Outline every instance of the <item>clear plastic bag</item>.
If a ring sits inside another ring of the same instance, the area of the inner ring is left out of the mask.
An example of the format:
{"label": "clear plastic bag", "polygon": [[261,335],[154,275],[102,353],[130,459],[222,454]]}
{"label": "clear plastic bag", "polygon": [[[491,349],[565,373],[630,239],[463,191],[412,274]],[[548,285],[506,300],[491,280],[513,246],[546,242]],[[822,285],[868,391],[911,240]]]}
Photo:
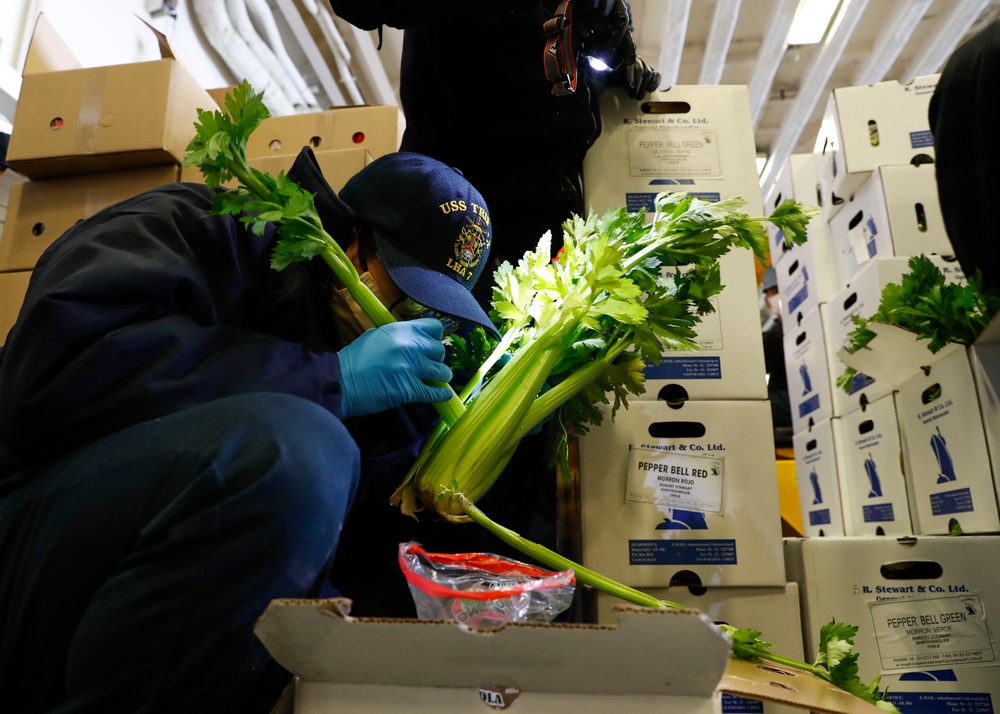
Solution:
{"label": "clear plastic bag", "polygon": [[496,629],[509,622],[548,622],[567,609],[573,598],[575,587],[575,575],[572,570],[549,571],[518,561],[487,553],[446,554],[442,553],[427,553],[416,541],[400,544],[398,561],[411,590],[419,619],[452,620],[470,629]]}

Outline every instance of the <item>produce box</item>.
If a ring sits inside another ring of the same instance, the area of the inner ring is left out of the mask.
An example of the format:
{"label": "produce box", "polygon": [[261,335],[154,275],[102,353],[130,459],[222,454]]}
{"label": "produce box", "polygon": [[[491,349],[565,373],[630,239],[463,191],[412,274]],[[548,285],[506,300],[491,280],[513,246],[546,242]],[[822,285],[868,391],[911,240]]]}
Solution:
{"label": "produce box", "polygon": [[799,499],[802,517],[802,535],[808,537],[824,537],[845,536],[845,531],[835,437],[835,419],[826,419],[816,423],[807,430],[793,434],[793,450],[795,457]]}
{"label": "produce box", "polygon": [[839,280],[834,257],[834,247],[828,224],[815,218],[809,224],[807,242],[788,251],[775,267],[779,296],[783,331],[787,332],[799,324],[803,316],[830,301],[843,286]]}
{"label": "produce box", "polygon": [[580,439],[580,489],[582,564],[632,587],[667,587],[678,577],[694,577],[704,586],[783,586],[786,581],[781,560],[781,527],[773,435],[769,401],[688,401],[675,408],[662,401],[633,401],[612,420],[607,411],[603,423]]}
{"label": "produce box", "polygon": [[889,382],[880,382],[865,373],[860,372],[854,376],[847,392],[836,385],[836,381],[844,372],[846,367],[838,356],[839,350],[845,345],[856,326],[852,319],[855,315],[865,318],[877,312],[885,285],[899,282],[908,269],[906,258],[876,258],[867,262],[847,284],[821,309],[825,312],[824,327],[827,331],[828,358],[833,402],[833,416],[841,416],[861,406],[862,400],[872,401],[893,391]]}
{"label": "produce box", "polygon": [[[314,154],[324,177],[332,190],[339,192],[347,181],[374,159],[367,149],[359,148],[348,149],[314,150]],[[248,159],[248,164],[252,167],[275,176],[281,171],[288,172],[299,154],[268,155]],[[191,166],[182,168],[180,181],[203,183],[204,179],[198,167]],[[234,179],[224,185],[230,188],[235,188],[240,184]]]}
{"label": "produce box", "polygon": [[970,537],[931,536],[903,538],[787,539],[785,552],[790,579],[800,584],[806,651],[814,647],[821,626],[832,618],[858,627],[853,651],[859,654],[859,677],[866,682],[881,674],[881,687],[888,690],[887,698],[904,712],[930,712],[948,714],[995,711],[1000,701],[1000,674],[995,637],[996,624],[988,622],[1000,606],[1000,571],[983,565],[994,562],[1000,537],[981,535]]}
{"label": "produce box", "polygon": [[622,607],[616,625],[515,624],[487,633],[477,633],[450,622],[426,620],[400,620],[350,617],[347,600],[274,600],[258,621],[255,632],[277,662],[294,674],[293,691],[278,710],[279,714],[387,714],[401,710],[439,714],[458,714],[510,708],[525,714],[603,714],[611,710],[638,714],[715,714],[721,695],[777,702],[813,711],[873,714],[879,710],[813,677],[775,666],[764,667],[730,658],[728,639],[703,615],[697,613]]}
{"label": "produce box", "polygon": [[[652,210],[655,196],[662,192],[687,192],[709,201],[739,197],[745,199],[748,214],[760,217],[762,210],[748,94],[745,86],[678,86],[652,93],[640,104],[616,87],[602,95],[602,133],[583,160],[586,209],[600,215],[612,207],[625,206],[631,211]],[[715,302],[716,312],[706,316],[697,329],[699,351],[667,351],[660,363],[647,368],[648,397],[654,400],[661,389],[675,390],[693,400],[767,399],[762,335],[759,329],[757,276],[750,251],[739,249],[721,258],[721,282],[726,286]]]}
{"label": "produce box", "polygon": [[898,388],[897,412],[902,438],[904,465],[911,502],[914,532],[925,535],[948,535],[951,518],[957,519],[964,533],[980,533],[1000,531],[991,455],[987,442],[970,349],[954,342],[934,354],[927,348],[928,340],[918,340],[913,333],[893,325],[877,324],[871,326],[877,335],[865,349],[852,354],[842,353],[840,358],[852,366],[878,375],[878,379]]}
{"label": "produce box", "polygon": [[[789,583],[782,587],[752,588],[692,588],[681,586],[645,589],[647,593],[702,613],[714,622],[758,630],[763,633],[761,637],[775,646],[772,651],[803,662],[803,634],[801,628],[799,595],[797,583]],[[764,714],[776,714],[796,711],[794,707],[773,702],[761,702],[723,693],[718,704],[722,714],[745,712],[760,712]],[[596,591],[595,603],[596,617],[586,619],[602,624],[617,625],[622,601],[610,595]]]}
{"label": "produce box", "polygon": [[821,310],[817,306],[800,320],[797,325],[785,334],[783,349],[793,433],[808,431],[809,426],[832,417],[832,396],[827,347]]}
{"label": "produce box", "polygon": [[9,332],[16,320],[23,302],[30,278],[30,271],[17,271],[15,272],[0,272],[0,346],[4,343]]}
{"label": "produce box", "polygon": [[989,451],[995,489],[1000,499],[1000,395],[1000,319],[994,318],[972,346],[969,352],[969,358],[973,371],[978,398],[980,413]]}
{"label": "produce box", "polygon": [[873,171],[880,166],[919,163],[932,163],[934,158],[933,137],[929,127],[928,106],[940,75],[929,75],[916,78],[907,85],[894,80],[867,85],[834,89],[829,97],[817,141],[820,157],[819,170],[820,206],[824,220],[830,221]]}
{"label": "produce box", "polygon": [[[785,200],[792,198],[806,205],[819,206],[817,165],[819,160],[819,155],[812,153],[799,153],[790,155],[764,200],[764,210],[769,213],[774,211]],[[781,261],[786,253],[793,249],[786,245],[783,232],[769,223],[767,227],[773,265]],[[815,225],[825,225],[825,221],[819,216],[814,216],[809,225],[810,235]]]}
{"label": "produce box", "polygon": [[143,168],[87,175],[35,180],[14,184],[11,189],[10,203],[0,242],[0,271],[30,270],[47,247],[78,222],[109,206],[148,190],[177,181],[179,174],[179,167],[173,163]]}
{"label": "produce box", "polygon": [[953,255],[954,251],[946,232],[938,198],[934,164],[918,166],[885,166],[876,168],[829,223],[829,227],[835,247],[837,271],[843,284],[849,282],[862,264],[875,257],[906,257],[923,254]]}
{"label": "produce box", "polygon": [[[781,297],[781,314],[783,327],[786,332],[796,326],[801,317],[819,305],[827,302],[843,287],[836,269],[835,251],[828,223],[818,214],[808,224],[808,239],[803,245],[788,247],[784,245],[784,235],[770,224],[768,226],[772,240],[772,262],[775,266],[779,293]],[[779,179],[789,182],[776,184],[765,203],[765,210],[772,211],[784,200],[790,197],[810,205],[817,205],[816,189],[817,177],[815,154],[792,154]]]}
{"label": "produce box", "polygon": [[180,164],[188,143],[194,135],[198,109],[215,109],[215,103],[191,72],[175,58],[164,35],[149,27],[159,40],[161,60],[99,67],[83,68],[41,12],[37,20],[29,49],[6,160],[16,171],[32,179],[85,174],[167,164]]}
{"label": "produce box", "polygon": [[846,536],[888,535],[892,536],[909,535],[913,533],[908,497],[902,462],[902,449],[894,394],[889,393],[839,418],[832,419],[844,521]]}
{"label": "produce box", "polygon": [[310,146],[317,151],[341,149],[366,149],[374,159],[397,150],[399,145],[398,130],[399,107],[386,105],[336,107],[323,111],[281,116],[273,116],[263,120],[249,138],[247,144],[247,155],[250,159],[267,156],[296,154],[305,146]]}

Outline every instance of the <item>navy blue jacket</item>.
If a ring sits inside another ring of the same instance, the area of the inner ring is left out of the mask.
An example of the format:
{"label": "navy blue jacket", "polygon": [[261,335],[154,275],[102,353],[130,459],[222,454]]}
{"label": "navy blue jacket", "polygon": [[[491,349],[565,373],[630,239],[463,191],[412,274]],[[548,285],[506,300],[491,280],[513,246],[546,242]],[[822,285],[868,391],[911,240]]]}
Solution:
{"label": "navy blue jacket", "polygon": [[[154,189],[106,209],[70,229],[45,252],[34,269],[21,313],[0,353],[0,495],[30,477],[33,468],[46,459],[133,424],[225,396],[264,391],[302,396],[342,417],[339,347],[326,297],[331,271],[319,261],[294,264],[279,273],[269,267],[270,251],[276,237],[272,229],[257,237],[231,217],[209,216],[212,194],[203,184],[177,183]],[[379,414],[378,419],[362,418],[345,421],[369,462],[391,461],[386,479],[400,481],[434,413],[428,408]],[[325,182],[310,149],[303,150],[289,175],[316,196],[317,207],[328,231],[340,241],[349,241],[355,217]]]}

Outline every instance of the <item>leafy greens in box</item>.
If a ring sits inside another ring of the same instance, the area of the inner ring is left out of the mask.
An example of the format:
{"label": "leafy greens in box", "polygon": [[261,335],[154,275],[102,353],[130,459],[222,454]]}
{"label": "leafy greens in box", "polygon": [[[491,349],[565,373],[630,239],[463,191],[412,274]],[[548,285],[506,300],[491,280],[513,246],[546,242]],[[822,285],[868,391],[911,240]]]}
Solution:
{"label": "leafy greens in box", "polygon": [[[652,220],[619,207],[599,217],[570,216],[565,225],[564,248],[553,258],[548,234],[514,266],[505,263],[495,274],[494,313],[502,338],[494,345],[480,328],[467,340],[452,340],[457,365],[474,369],[472,378],[450,401],[438,406],[441,419],[393,498],[408,515],[428,508],[447,521],[475,521],[538,562],[559,570],[572,568],[581,582],[641,606],[682,608],[610,580],[491,521],[475,504],[500,474],[522,437],[558,409],[562,434],[560,458],[565,461],[569,442],[603,419],[598,404],[627,409],[627,397],[644,393],[643,361],[658,362],[664,349],[696,349],[693,326],[712,308],[710,299],[722,290],[718,259],[734,247],[750,249],[764,263],[768,254],[764,220],[777,225],[791,243],[806,240],[806,225],[817,210],[788,199],[766,218],[752,218],[742,211],[743,201],[735,198],[709,203],[683,193],[658,195]],[[281,173],[276,178],[247,165],[246,139],[269,112],[245,80],[225,100],[225,111],[200,112],[196,138],[190,143],[184,165],[199,167],[211,189],[236,177],[240,187],[216,193],[212,212],[235,216],[259,234],[269,221],[277,225],[279,238],[271,258],[274,269],[318,256],[325,261],[376,325],[388,324],[394,318],[360,281],[349,259],[322,226],[311,196]],[[832,622],[816,664],[799,663],[772,653],[756,631],[720,625],[731,638],[735,655],[751,660],[768,659],[803,669],[885,708],[875,679],[869,686],[857,680],[856,655],[850,654],[851,627]],[[671,281],[659,277],[662,266],[684,266]],[[545,391],[546,381],[558,383]]]}
{"label": "leafy greens in box", "polygon": [[[850,333],[846,353],[852,354],[868,347],[877,334],[873,328],[880,324],[895,325],[913,334],[917,340],[927,340],[927,349],[934,354],[953,342],[971,346],[1000,309],[1000,294],[983,291],[979,270],[962,283],[949,281],[940,268],[925,255],[916,255],[908,260],[909,272],[903,275],[899,284],[889,282],[883,290],[878,310],[868,318],[852,316],[856,328]],[[837,386],[848,392],[857,370],[848,365],[836,381]]]}

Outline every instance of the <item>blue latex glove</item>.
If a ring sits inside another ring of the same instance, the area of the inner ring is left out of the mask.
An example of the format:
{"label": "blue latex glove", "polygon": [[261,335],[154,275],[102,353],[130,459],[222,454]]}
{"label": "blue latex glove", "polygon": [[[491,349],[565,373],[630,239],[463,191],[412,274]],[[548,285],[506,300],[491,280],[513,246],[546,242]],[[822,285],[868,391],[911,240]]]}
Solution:
{"label": "blue latex glove", "polygon": [[446,401],[453,395],[449,388],[429,386],[424,380],[448,382],[452,379],[452,371],[444,362],[445,348],[441,340],[443,332],[442,322],[434,318],[422,318],[404,322],[399,322],[368,330],[339,352],[342,377],[342,409],[345,417],[360,416],[379,412],[412,402],[432,403]]}

